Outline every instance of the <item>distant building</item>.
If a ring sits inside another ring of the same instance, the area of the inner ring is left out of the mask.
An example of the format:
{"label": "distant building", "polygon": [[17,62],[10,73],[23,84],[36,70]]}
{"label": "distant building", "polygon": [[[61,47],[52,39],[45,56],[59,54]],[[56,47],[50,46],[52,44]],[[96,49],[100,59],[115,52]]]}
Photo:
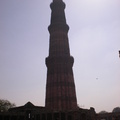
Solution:
{"label": "distant building", "polygon": [[29,102],[27,103],[23,106],[13,108],[9,109],[9,111],[4,113],[0,113],[0,120],[96,120],[94,119],[95,113],[93,108],[89,109],[91,110],[80,109],[80,108],[77,110],[71,111],[73,110],[61,111],[56,111],[48,110],[44,107],[39,106],[35,106],[31,103]]}

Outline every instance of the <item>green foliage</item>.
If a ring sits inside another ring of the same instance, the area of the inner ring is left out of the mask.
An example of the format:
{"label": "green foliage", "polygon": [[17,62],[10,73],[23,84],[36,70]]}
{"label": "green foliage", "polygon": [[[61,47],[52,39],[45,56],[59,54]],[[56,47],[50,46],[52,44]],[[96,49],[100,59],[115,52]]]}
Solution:
{"label": "green foliage", "polygon": [[15,107],[15,104],[10,102],[7,100],[0,99],[0,112],[4,112],[9,111],[7,110],[13,107]]}

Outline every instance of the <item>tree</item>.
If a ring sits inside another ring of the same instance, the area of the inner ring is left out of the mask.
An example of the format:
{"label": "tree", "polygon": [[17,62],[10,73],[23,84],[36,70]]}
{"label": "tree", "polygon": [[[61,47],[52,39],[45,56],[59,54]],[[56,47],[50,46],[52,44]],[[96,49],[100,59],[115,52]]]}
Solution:
{"label": "tree", "polygon": [[4,112],[9,111],[7,110],[13,107],[15,107],[15,104],[10,102],[11,101],[0,99],[0,112]]}
{"label": "tree", "polygon": [[116,112],[120,112],[120,107],[115,107],[112,112],[115,113]]}
{"label": "tree", "polygon": [[102,114],[109,113],[107,112],[103,110],[104,111],[100,111],[99,114]]}

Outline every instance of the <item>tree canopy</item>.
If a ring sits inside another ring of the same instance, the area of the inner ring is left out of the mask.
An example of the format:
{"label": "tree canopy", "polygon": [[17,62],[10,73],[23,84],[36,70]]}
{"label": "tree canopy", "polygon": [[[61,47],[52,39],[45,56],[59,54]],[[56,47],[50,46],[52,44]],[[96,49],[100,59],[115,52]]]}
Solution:
{"label": "tree canopy", "polygon": [[0,99],[0,112],[4,112],[9,111],[7,110],[13,107],[15,107],[15,104],[10,102],[11,101]]}
{"label": "tree canopy", "polygon": [[103,114],[108,113],[107,111],[103,110],[104,111],[100,111],[99,114]]}
{"label": "tree canopy", "polygon": [[120,112],[120,107],[115,107],[112,112]]}

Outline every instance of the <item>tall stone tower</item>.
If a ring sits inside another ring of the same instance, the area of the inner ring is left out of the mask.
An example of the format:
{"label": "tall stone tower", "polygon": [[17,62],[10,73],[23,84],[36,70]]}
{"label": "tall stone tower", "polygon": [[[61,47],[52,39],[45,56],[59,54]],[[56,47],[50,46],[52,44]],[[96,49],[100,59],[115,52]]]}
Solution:
{"label": "tall stone tower", "polygon": [[72,56],[70,56],[70,53],[68,39],[68,33],[69,27],[66,23],[66,20],[64,11],[65,7],[65,3],[61,0],[53,0],[53,1],[50,6],[52,11],[51,14],[51,23],[49,27],[48,28],[50,34],[49,49],[49,55],[46,59],[47,73],[46,94],[46,96],[45,107],[50,110],[57,111],[71,110],[75,110],[77,108],[77,104],[75,87],[73,73],[72,67],[74,62],[74,60]]}

